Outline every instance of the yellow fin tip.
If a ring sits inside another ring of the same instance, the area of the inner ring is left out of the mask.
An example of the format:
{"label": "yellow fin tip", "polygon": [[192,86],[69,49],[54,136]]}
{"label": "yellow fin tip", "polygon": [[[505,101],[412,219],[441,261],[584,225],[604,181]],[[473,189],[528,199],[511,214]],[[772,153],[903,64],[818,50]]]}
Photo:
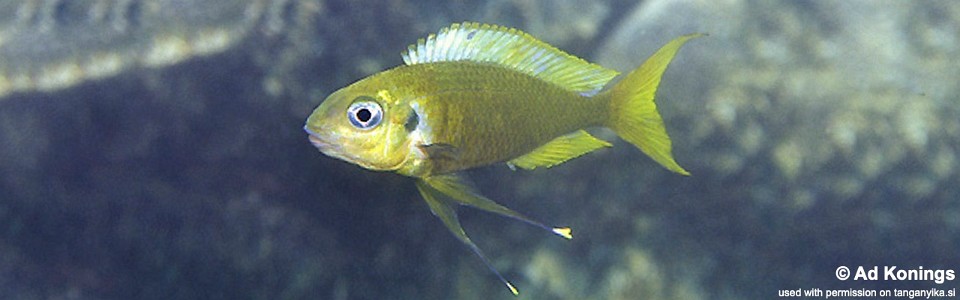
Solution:
{"label": "yellow fin tip", "polygon": [[568,227],[556,227],[551,230],[556,234],[559,235],[567,239],[572,239],[572,231],[573,230]]}
{"label": "yellow fin tip", "polygon": [[519,294],[518,290],[509,282],[504,281],[506,282],[504,282],[510,290],[511,292],[514,296],[518,296]]}

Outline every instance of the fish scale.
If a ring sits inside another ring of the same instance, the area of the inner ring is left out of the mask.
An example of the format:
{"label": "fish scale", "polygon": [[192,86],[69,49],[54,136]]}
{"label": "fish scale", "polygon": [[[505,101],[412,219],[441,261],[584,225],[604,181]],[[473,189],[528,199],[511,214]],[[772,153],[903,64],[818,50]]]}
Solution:
{"label": "fish scale", "polygon": [[426,110],[425,115],[420,117],[433,129],[433,143],[447,144],[461,149],[461,159],[457,165],[435,169],[434,173],[443,173],[476,167],[506,160],[525,154],[556,137],[581,128],[599,125],[605,118],[608,101],[602,98],[591,99],[542,80],[505,68],[489,64],[466,62],[447,62],[434,64],[406,66],[389,71],[386,76],[409,77],[408,84],[421,97],[419,101]]}

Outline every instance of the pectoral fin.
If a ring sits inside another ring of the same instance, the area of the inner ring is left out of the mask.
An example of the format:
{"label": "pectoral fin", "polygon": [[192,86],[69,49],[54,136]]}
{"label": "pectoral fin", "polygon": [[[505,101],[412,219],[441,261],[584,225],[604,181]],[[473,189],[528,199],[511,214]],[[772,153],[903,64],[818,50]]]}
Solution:
{"label": "pectoral fin", "polygon": [[430,159],[437,160],[458,160],[460,156],[460,149],[452,145],[446,144],[430,144],[428,145],[419,145],[419,147]]}
{"label": "pectoral fin", "polygon": [[611,143],[595,138],[584,130],[580,130],[573,133],[558,137],[551,141],[533,150],[532,152],[508,161],[508,164],[512,169],[514,166],[529,170],[539,167],[543,167],[548,168],[562,163],[566,161],[604,147],[610,147]]}

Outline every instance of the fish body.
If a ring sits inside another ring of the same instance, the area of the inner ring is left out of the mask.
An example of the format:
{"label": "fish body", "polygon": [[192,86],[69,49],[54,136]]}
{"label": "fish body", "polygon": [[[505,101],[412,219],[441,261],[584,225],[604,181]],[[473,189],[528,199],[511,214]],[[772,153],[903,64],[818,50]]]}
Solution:
{"label": "fish body", "polygon": [[[442,62],[404,66],[381,73],[376,77],[384,77],[377,86],[389,88],[377,93],[384,99],[394,100],[384,105],[392,109],[386,114],[395,113],[404,117],[398,118],[396,126],[400,127],[415,114],[417,126],[408,128],[416,140],[416,144],[406,144],[405,160],[397,170],[400,174],[417,177],[425,177],[453,172],[510,160],[525,154],[557,137],[585,127],[599,125],[605,117],[607,101],[603,99],[592,99],[516,71],[498,66],[467,61],[457,62]],[[437,151],[428,148],[437,146],[441,147]],[[438,156],[430,157],[439,150]]]}
{"label": "fish body", "polygon": [[413,45],[403,55],[406,64],[371,76],[332,93],[311,115],[304,126],[312,143],[323,153],[373,170],[394,172],[415,178],[418,189],[434,214],[439,217],[455,236],[473,250],[515,295],[517,290],[499,274],[461,228],[454,209],[458,205],[467,205],[518,219],[549,230],[568,239],[573,237],[569,228],[546,226],[484,197],[467,184],[458,171],[504,162],[513,167],[528,169],[553,166],[611,144],[588,134],[583,128],[603,126],[611,129],[669,170],[689,175],[671,156],[671,143],[653,100],[661,75],[682,45],[697,34],[680,37],[668,43],[642,65],[611,87],[603,88],[618,73],[567,54],[514,29],[475,23],[453,24]]}

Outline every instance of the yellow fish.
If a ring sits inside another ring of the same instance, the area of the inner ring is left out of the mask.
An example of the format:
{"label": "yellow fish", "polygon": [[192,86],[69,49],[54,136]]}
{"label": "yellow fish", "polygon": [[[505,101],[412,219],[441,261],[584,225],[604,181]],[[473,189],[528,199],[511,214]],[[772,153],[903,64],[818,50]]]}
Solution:
{"label": "yellow fish", "polygon": [[454,209],[458,203],[518,219],[549,230],[568,239],[572,238],[570,228],[546,226],[480,195],[455,172],[501,162],[525,169],[553,166],[612,144],[589,135],[583,128],[607,126],[667,169],[685,175],[690,174],[675,162],[671,153],[671,142],[654,102],[654,96],[663,72],[683,44],[701,34],[684,35],[671,41],[651,56],[644,64],[607,90],[602,89],[618,72],[584,61],[517,30],[494,25],[465,22],[451,25],[411,46],[402,54],[405,65],[375,74],[334,92],[309,115],[304,128],[312,144],[325,154],[372,170],[391,171],[415,178],[417,188],[431,210],[459,240],[466,244],[516,296],[518,290],[489,264],[488,260],[462,229]]}

